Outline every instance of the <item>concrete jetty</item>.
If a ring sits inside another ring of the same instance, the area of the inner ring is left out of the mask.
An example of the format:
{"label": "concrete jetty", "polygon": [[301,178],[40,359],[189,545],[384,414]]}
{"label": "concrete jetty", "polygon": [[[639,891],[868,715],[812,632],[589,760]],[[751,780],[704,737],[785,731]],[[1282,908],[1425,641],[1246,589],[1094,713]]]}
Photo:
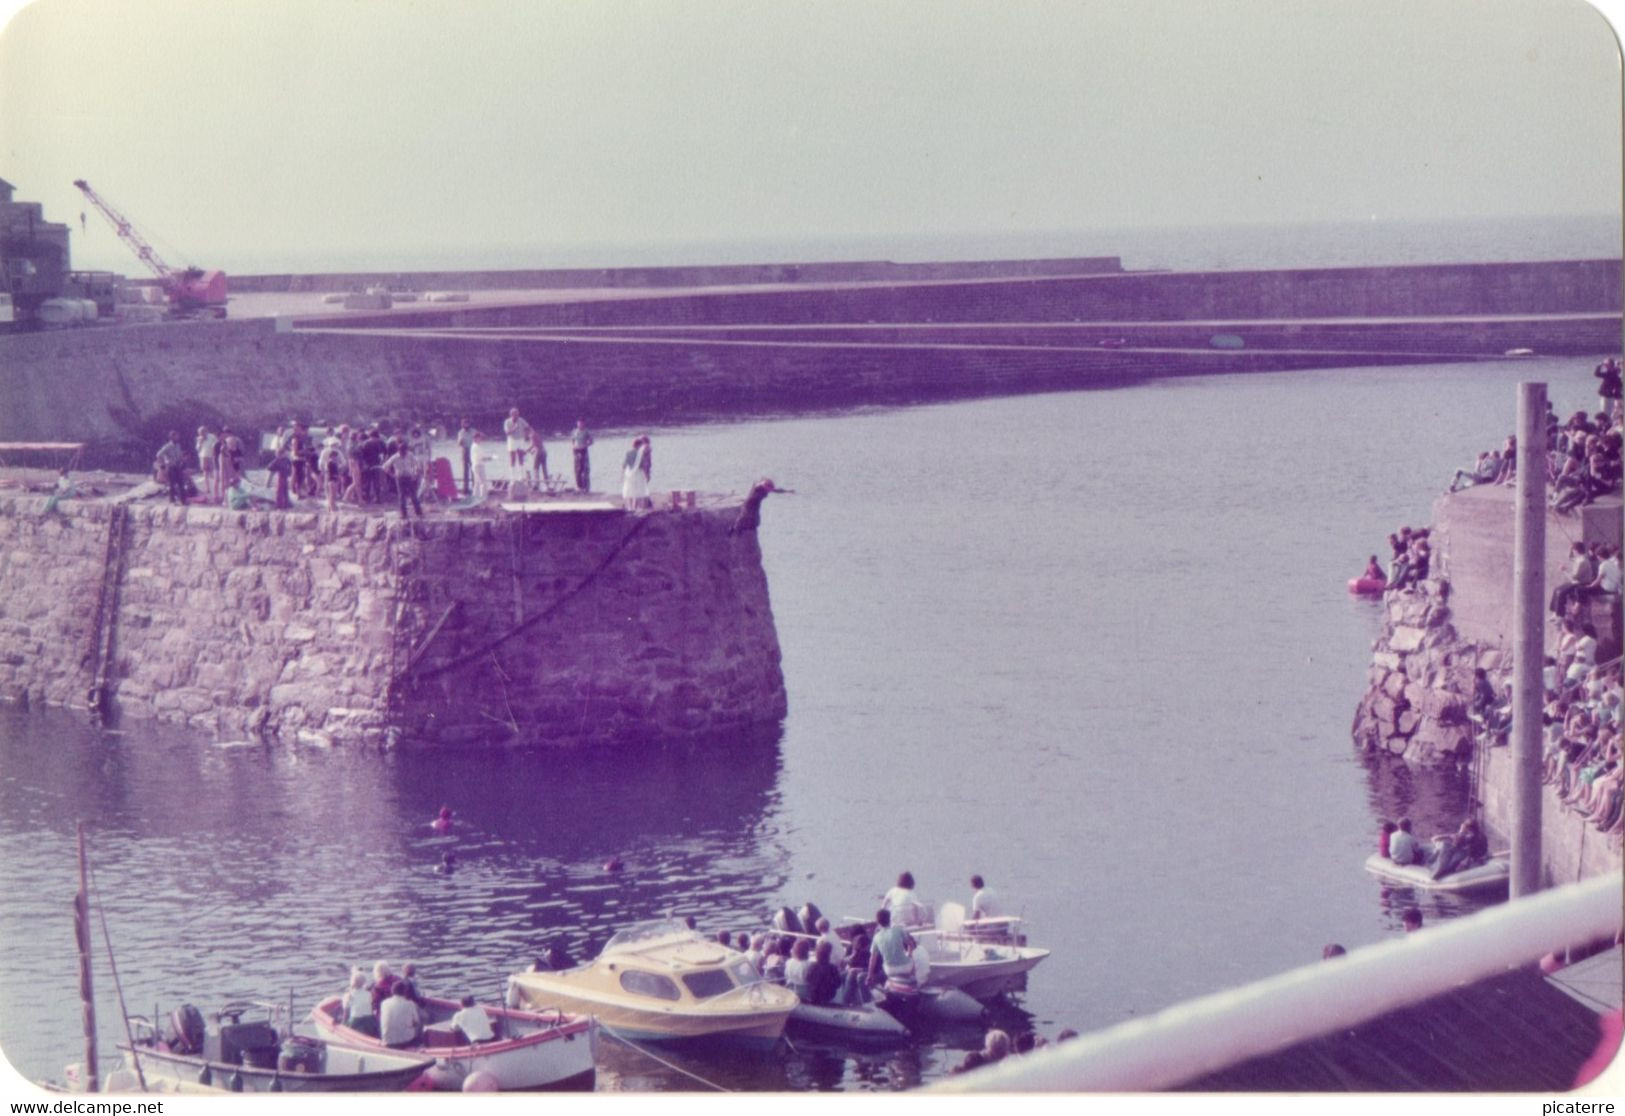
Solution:
{"label": "concrete jetty", "polygon": [[[1482,485],[1441,497],[1434,505],[1431,532],[1434,560],[1431,578],[1410,592],[1392,591],[1384,595],[1385,625],[1373,649],[1367,690],[1357,709],[1352,729],[1357,746],[1423,765],[1475,761],[1486,830],[1503,848],[1511,829],[1512,762],[1509,748],[1484,747],[1475,742],[1475,726],[1467,719],[1476,668],[1484,668],[1500,693],[1510,683],[1512,666],[1514,491],[1506,486]],[[1565,808],[1551,787],[1546,787],[1542,819],[1543,876],[1549,885],[1621,870],[1621,852],[1582,817]],[[1621,496],[1611,494],[1579,507],[1568,517],[1548,510],[1545,561],[1547,590],[1564,580],[1570,542],[1619,542],[1622,529]],[[1591,597],[1585,607],[1599,634],[1598,663],[1619,656],[1621,647],[1621,605],[1619,595]]]}
{"label": "concrete jetty", "polygon": [[652,513],[557,505],[556,510],[439,512],[404,524],[390,509],[251,511],[92,499],[65,500],[49,515],[42,496],[12,493],[0,503],[0,697],[183,723],[221,739],[276,737],[314,744],[563,745],[710,740],[783,719],[787,696],[756,528],[740,496],[702,495],[693,508],[662,495]]}

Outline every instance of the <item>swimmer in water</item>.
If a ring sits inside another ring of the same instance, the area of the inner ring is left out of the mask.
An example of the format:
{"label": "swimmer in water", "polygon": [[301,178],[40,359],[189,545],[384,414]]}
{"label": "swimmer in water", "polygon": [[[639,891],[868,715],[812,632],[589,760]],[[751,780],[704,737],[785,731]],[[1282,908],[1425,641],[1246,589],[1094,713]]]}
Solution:
{"label": "swimmer in water", "polygon": [[443,805],[435,819],[430,822],[431,828],[438,832],[448,832],[453,826],[453,813],[449,807]]}

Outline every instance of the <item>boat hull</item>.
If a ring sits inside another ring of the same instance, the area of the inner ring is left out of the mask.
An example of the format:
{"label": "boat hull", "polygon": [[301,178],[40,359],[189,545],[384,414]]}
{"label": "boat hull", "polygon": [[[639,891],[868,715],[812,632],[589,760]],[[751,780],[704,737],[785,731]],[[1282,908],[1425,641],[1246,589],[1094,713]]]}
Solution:
{"label": "boat hull", "polygon": [[[307,1072],[241,1065],[195,1056],[144,1048],[139,1051],[140,1072],[150,1078],[161,1078],[180,1083],[200,1083],[206,1069],[209,1083],[218,1088],[234,1092],[396,1092],[406,1090],[434,1065],[431,1059],[415,1059],[397,1054],[373,1058],[370,1066],[364,1057],[355,1061],[355,1072]],[[129,1046],[120,1044],[127,1064],[134,1070],[136,1060]]]}
{"label": "boat hull", "polygon": [[1509,885],[1509,862],[1503,858],[1493,858],[1483,865],[1452,873],[1441,879],[1433,880],[1430,869],[1417,865],[1399,865],[1375,852],[1365,862],[1366,870],[1387,882],[1432,892],[1449,893],[1461,893],[1502,889]]}
{"label": "boat hull", "polygon": [[908,1028],[894,1016],[876,1005],[868,1004],[858,1006],[801,1004],[792,1011],[789,1022],[789,1029],[822,1037],[867,1042],[894,1042],[906,1040],[909,1034]]}
{"label": "boat hull", "polygon": [[[598,1024],[591,1018],[554,1013],[539,1013],[487,1006],[486,1011],[502,1024],[506,1037],[479,1044],[439,1045],[433,1042],[404,1049],[409,1053],[434,1059],[428,1078],[437,1090],[459,1090],[466,1078],[479,1071],[491,1077],[501,1091],[590,1087],[595,1077]],[[341,1000],[337,996],[319,1004],[310,1017],[319,1034],[331,1045],[362,1051],[391,1051],[378,1040],[342,1024]],[[426,1003],[446,1015],[459,1005],[431,999]]]}
{"label": "boat hull", "polygon": [[549,981],[543,978],[570,976],[566,974],[527,973],[512,978],[523,1003],[536,1010],[555,1010],[591,1015],[610,1036],[641,1041],[664,1042],[725,1039],[753,1045],[772,1046],[782,1035],[795,1004],[771,1005],[739,1011],[707,1010],[703,1001],[691,1009],[686,1006],[646,1006],[630,1004],[569,987],[565,980]]}

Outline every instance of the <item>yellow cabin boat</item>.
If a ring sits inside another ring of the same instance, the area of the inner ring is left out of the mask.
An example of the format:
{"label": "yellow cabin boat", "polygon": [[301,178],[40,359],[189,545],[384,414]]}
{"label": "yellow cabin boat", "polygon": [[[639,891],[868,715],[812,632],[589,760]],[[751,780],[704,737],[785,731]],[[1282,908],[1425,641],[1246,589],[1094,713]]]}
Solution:
{"label": "yellow cabin boat", "polygon": [[596,1016],[601,1026],[614,1035],[645,1041],[723,1038],[769,1044],[776,1043],[799,1000],[789,989],[764,982],[745,955],[669,921],[634,925],[617,933],[594,961],[568,970],[518,973],[510,977],[510,997],[532,1010],[559,1010]]}

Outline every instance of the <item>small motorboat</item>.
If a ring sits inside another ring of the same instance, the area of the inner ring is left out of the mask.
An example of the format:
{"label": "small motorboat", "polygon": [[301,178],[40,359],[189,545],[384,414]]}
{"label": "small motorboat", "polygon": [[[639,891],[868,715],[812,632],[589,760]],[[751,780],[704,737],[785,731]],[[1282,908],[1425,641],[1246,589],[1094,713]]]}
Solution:
{"label": "small motorboat", "polygon": [[799,1000],[788,988],[764,983],[748,958],[742,953],[701,936],[678,923],[662,920],[634,925],[615,934],[594,961],[566,970],[515,973],[510,979],[510,997],[532,1009],[568,1011],[594,1015],[611,1034],[638,1040],[663,1041],[722,1038],[769,1046],[778,1040]]}
{"label": "small motorboat", "polygon": [[923,950],[928,966],[921,990],[955,989],[975,999],[988,999],[1026,987],[1026,974],[1051,954],[1047,949],[1027,946],[1019,918],[1007,917],[966,920],[963,904],[951,902],[942,904],[935,927],[910,931],[917,943],[916,951]]}
{"label": "small motorboat", "polygon": [[547,1088],[589,1088],[594,1081],[598,1023],[590,1017],[570,1014],[557,1010],[539,1012],[482,1004],[496,1037],[488,1041],[471,1043],[451,1022],[462,1006],[453,1000],[425,997],[421,1002],[425,1022],[419,1042],[407,1047],[386,1047],[381,1040],[345,1025],[341,996],[336,995],[319,1003],[309,1018],[329,1046],[373,1054],[395,1052],[432,1060],[426,1079],[436,1090],[460,1090],[465,1080],[480,1071],[502,1091]]}
{"label": "small motorboat", "polygon": [[1366,870],[1386,881],[1432,892],[1457,893],[1507,888],[1509,879],[1509,858],[1505,856],[1493,856],[1483,864],[1451,873],[1441,879],[1434,879],[1430,868],[1422,865],[1398,865],[1380,853],[1372,853],[1365,862]]}
{"label": "small motorboat", "polygon": [[[127,1068],[148,1078],[200,1084],[235,1092],[349,1092],[400,1091],[412,1087],[434,1064],[423,1054],[383,1049],[365,1052],[340,1048],[311,1038],[292,1034],[291,1027],[279,1026],[281,1009],[270,1005],[237,1003],[219,1009],[210,1028],[202,1012],[189,1003],[171,1012],[161,1035],[159,1025],[138,1015],[129,1018],[134,1044],[120,1044]],[[244,1020],[250,1012],[264,1017]]]}

